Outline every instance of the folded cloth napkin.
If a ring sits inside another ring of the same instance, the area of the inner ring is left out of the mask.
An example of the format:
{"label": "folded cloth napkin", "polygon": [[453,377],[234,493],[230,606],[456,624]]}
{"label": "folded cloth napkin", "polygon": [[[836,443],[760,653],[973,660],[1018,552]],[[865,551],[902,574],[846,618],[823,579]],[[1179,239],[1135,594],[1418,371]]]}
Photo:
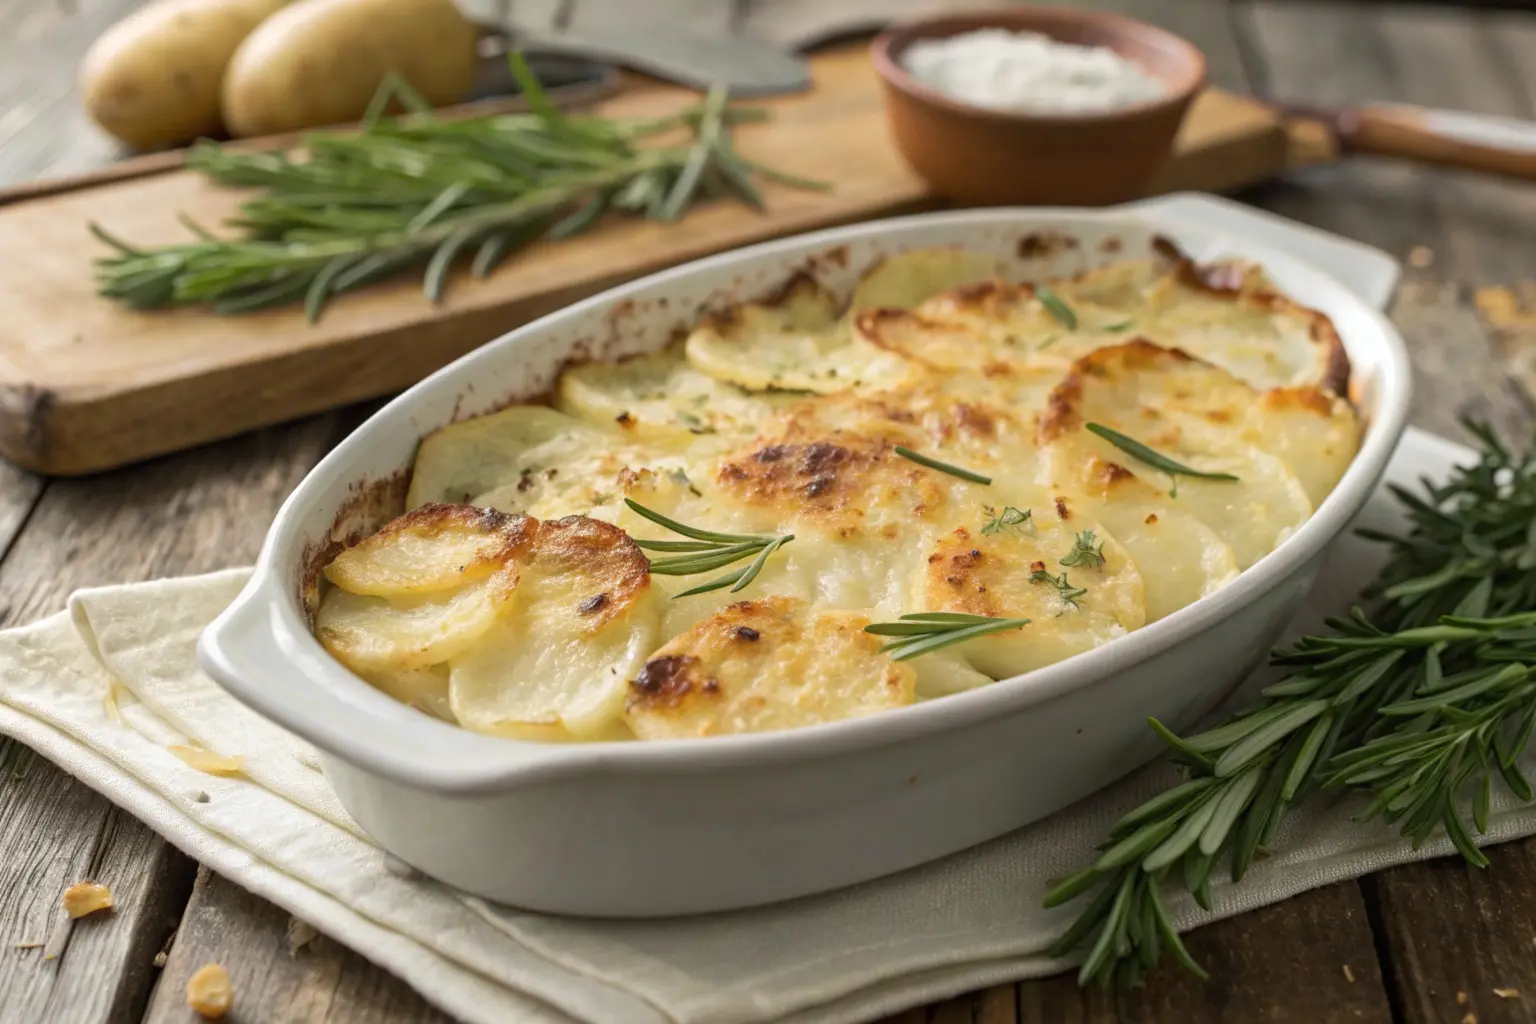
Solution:
{"label": "folded cloth napkin", "polygon": [[[67,612],[0,635],[0,727],[142,819],[180,849],[402,977],[443,1010],[470,1022],[633,1022],[637,1023],[858,1022],[990,984],[1051,974],[1068,966],[1043,952],[1074,916],[1075,907],[1046,911],[1038,905],[1048,880],[1084,864],[1111,821],[1168,783],[1167,768],[1149,768],[1046,820],[937,863],[843,891],[760,909],[687,919],[624,922],[568,919],[493,905],[413,874],[373,845],[340,807],[309,746],[244,708],[196,670],[193,647],[198,633],[236,594],[248,572],[240,570],[74,593]],[[1290,816],[1271,856],[1258,862],[1241,885],[1213,884],[1214,911],[1203,912],[1184,896],[1171,902],[1174,922],[1182,930],[1283,899],[1304,890],[1395,864],[1453,852],[1442,837],[1415,851],[1387,827],[1350,821],[1353,803],[1313,804]],[[1311,606],[1292,629],[1303,632],[1343,607],[1380,562],[1376,548],[1352,538],[1339,541]],[[1447,442],[1410,431],[1388,473],[1389,480],[1412,486],[1419,472],[1439,476],[1469,453]],[[1536,812],[1505,793],[1496,798],[1486,843],[1536,832]],[[196,768],[198,748],[241,760],[238,773],[217,775]],[[1391,501],[1377,496],[1363,517],[1379,528],[1396,525]]]}

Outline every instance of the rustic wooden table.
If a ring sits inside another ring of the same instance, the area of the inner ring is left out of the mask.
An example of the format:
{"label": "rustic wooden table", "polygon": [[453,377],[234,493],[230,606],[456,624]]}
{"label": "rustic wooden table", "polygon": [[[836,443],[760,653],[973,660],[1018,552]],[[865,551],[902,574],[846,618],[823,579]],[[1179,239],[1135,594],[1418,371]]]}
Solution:
{"label": "rustic wooden table", "polygon": [[[140,824],[22,747],[0,741],[0,1019],[8,1022],[189,1021],[183,993],[188,974],[210,959],[228,965],[238,993],[239,1021],[443,1021],[405,985],[323,937],[290,956],[285,913],[198,867]],[[1124,1021],[1526,1021],[1536,1018],[1536,839],[1499,846],[1484,873],[1450,859],[1404,867],[1324,889],[1192,933],[1188,945],[1213,974],[1209,984],[1169,969],[1128,997],[1079,992],[1070,976],[992,989],[904,1015],[902,1022]],[[1309,171],[1241,197],[1259,206],[1385,248],[1411,264],[1392,313],[1412,348],[1418,378],[1417,425],[1458,437],[1457,414],[1482,415],[1516,438],[1536,424],[1536,321],[1512,322],[1495,289],[1536,278],[1536,188],[1363,162]],[[0,627],[54,612],[78,586],[197,572],[250,562],[281,499],[316,461],[371,409],[347,409],[91,479],[44,481],[0,462]],[[1536,12],[1334,1],[1097,0],[1176,30],[1205,48],[1216,85],[1322,103],[1382,98],[1536,118]],[[0,0],[0,183],[87,168],[113,158],[114,150],[77,112],[73,67],[84,47],[134,0]],[[56,927],[59,892],[81,878],[100,878],[116,892],[116,914],[75,927],[60,958],[13,946],[46,939]],[[744,26],[771,35],[792,1],[688,3],[697,21],[722,31]],[[646,4],[581,2],[512,5],[517,16],[574,22],[655,14]],[[25,272],[25,253],[10,253],[7,272]]]}

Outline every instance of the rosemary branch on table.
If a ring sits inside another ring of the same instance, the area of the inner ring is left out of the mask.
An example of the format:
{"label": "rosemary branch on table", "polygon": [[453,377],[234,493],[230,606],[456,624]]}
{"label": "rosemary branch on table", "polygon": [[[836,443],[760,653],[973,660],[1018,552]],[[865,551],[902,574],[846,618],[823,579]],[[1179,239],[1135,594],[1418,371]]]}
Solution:
{"label": "rosemary branch on table", "polygon": [[1456,471],[1444,485],[1423,480],[1423,495],[1392,486],[1411,523],[1403,537],[1362,530],[1362,536],[1392,546],[1390,561],[1364,595],[1376,608],[1329,621],[1333,635],[1307,636],[1274,657],[1292,671],[1251,705],[1212,728],[1183,739],[1152,720],[1183,780],[1127,814],[1112,827],[1095,862],[1061,881],[1044,897],[1050,907],[1096,892],[1052,952],[1060,957],[1087,943],[1079,983],[1134,984],[1166,952],[1203,977],[1170,923],[1161,895],[1168,886],[1181,885],[1209,910],[1211,876],[1223,867],[1237,882],[1275,836],[1290,807],[1326,791],[1355,791],[1371,798],[1360,819],[1383,818],[1418,846],[1442,828],[1469,864],[1487,865],[1468,827],[1485,833],[1493,785],[1499,780],[1521,800],[1532,800],[1532,787],[1516,764],[1536,726],[1536,449],[1517,457],[1484,425],[1467,424],[1482,446],[1478,464]]}
{"label": "rosemary branch on table", "polygon": [[632,538],[637,546],[648,551],[673,552],[673,556],[651,560],[648,568],[652,574],[680,576],[706,572],[752,558],[747,566],[674,595],[678,599],[730,586],[732,593],[741,591],[755,579],[773,553],[794,539],[794,535],[729,534],[701,529],[674,520],[627,497],[624,502],[635,513],[689,540],[675,541]]}
{"label": "rosemary branch on table", "polygon": [[[730,195],[760,210],[765,206],[754,177],[815,190],[826,184],[777,171],[740,155],[730,139],[731,125],[767,119],[767,111],[728,107],[723,88],[712,89],[702,103],[669,117],[625,120],[563,114],[553,106],[519,53],[510,62],[531,111],[454,120],[442,119],[400,78],[385,82],[358,132],[312,132],[299,152],[235,150],[203,139],[188,152],[187,166],[223,186],[260,190],[241,204],[235,237],[220,237],[183,216],[194,240],[145,248],[119,239],[94,223],[90,230],[116,252],[95,261],[98,292],[137,309],[207,304],[216,313],[241,313],[303,301],[311,323],[331,298],[424,263],[423,288],[431,302],[441,299],[452,264],[471,253],[473,274],[486,277],[504,258],[542,238],[557,240],[581,233],[610,211],[673,222],[699,197]],[[642,141],[682,130],[692,134],[687,144],[640,146]],[[380,116],[393,100],[408,112],[396,119]]]}

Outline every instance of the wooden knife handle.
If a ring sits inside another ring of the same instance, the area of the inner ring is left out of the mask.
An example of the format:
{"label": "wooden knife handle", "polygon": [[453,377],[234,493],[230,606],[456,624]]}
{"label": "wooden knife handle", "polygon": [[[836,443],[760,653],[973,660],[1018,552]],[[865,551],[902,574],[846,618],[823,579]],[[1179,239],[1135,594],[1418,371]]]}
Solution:
{"label": "wooden knife handle", "polygon": [[1461,134],[1453,135],[1436,128],[1433,115],[1408,108],[1367,107],[1338,112],[1335,124],[1341,146],[1345,151],[1398,157],[1424,164],[1472,170],[1495,175],[1536,181],[1536,150],[1501,146],[1495,141],[1472,140]]}

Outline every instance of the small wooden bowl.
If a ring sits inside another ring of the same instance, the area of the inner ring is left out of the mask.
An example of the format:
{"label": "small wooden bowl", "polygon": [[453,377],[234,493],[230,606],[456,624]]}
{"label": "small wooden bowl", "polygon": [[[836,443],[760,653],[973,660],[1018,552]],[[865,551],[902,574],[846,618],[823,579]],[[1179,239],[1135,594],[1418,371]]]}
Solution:
{"label": "small wooden bowl", "polygon": [[[897,25],[882,33],[872,44],[872,59],[883,83],[888,121],[898,148],[911,167],[942,196],[971,205],[1109,205],[1143,196],[1171,155],[1175,137],[1189,106],[1205,83],[1206,63],[1201,51],[1186,40],[1149,24],[1116,15],[1063,9],[1025,7],[931,18]],[[1041,114],[991,110],[956,101],[917,80],[902,64],[903,51],[915,40],[947,37],[985,27],[1037,32],[1062,42],[1109,47],[1164,83],[1164,97],[1103,113]]]}

